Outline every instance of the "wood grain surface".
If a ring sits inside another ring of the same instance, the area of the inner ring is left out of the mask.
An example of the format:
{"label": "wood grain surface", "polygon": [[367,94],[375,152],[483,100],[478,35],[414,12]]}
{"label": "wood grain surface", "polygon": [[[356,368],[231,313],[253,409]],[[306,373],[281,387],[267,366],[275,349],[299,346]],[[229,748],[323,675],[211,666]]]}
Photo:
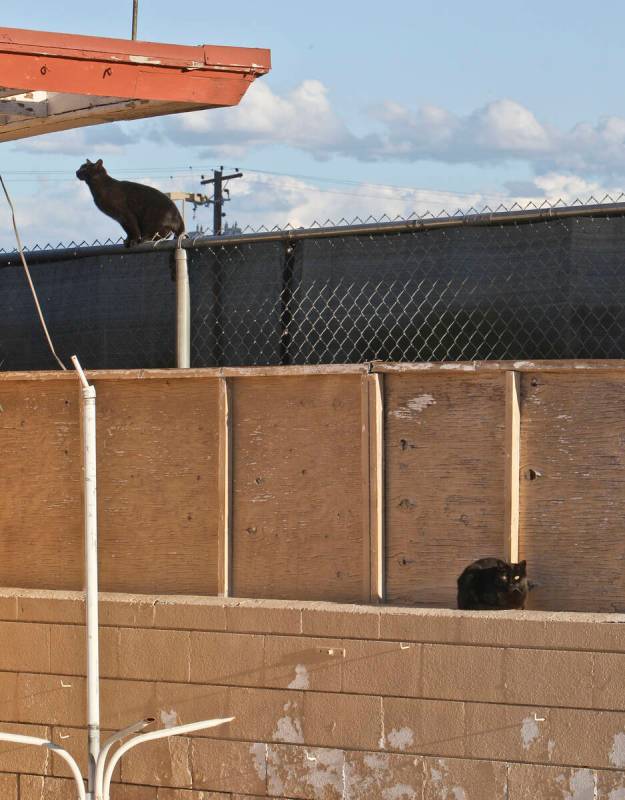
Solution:
{"label": "wood grain surface", "polygon": [[363,599],[363,585],[369,586],[369,541],[363,538],[363,515],[369,516],[368,504],[363,503],[362,402],[362,376],[328,376],[231,379],[233,486],[232,506],[233,590],[234,596],[292,599],[319,599],[353,602]]}
{"label": "wood grain surface", "polygon": [[504,490],[505,468],[504,439],[505,411],[505,375],[386,374],[385,378],[386,546],[386,565],[387,601],[396,604],[456,606],[456,579],[465,566],[479,557],[491,556],[502,557],[504,552]]}
{"label": "wood grain surface", "polygon": [[530,374],[522,375],[521,440],[521,511],[520,522],[521,558],[527,558],[529,574],[542,584],[532,594],[531,607],[548,610],[625,611],[625,376],[621,374]]}

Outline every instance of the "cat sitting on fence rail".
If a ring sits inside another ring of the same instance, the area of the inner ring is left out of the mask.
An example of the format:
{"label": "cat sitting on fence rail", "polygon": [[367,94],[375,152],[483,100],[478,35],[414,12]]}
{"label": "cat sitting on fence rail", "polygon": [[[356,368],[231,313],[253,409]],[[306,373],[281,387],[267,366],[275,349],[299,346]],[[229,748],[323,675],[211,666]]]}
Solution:
{"label": "cat sitting on fence rail", "polygon": [[152,187],[128,181],[119,181],[109,176],[100,158],[94,163],[88,159],[76,172],[76,176],[87,183],[97,207],[104,213],[116,220],[124,230],[127,235],[124,245],[130,247],[142,242],[165,238],[172,233],[179,237],[184,231],[184,223],[177,207],[165,194]]}
{"label": "cat sitting on fence rail", "polygon": [[529,591],[535,586],[527,579],[525,559],[516,565],[496,558],[481,558],[466,567],[458,579],[458,594],[457,603],[459,609],[482,610],[524,609]]}

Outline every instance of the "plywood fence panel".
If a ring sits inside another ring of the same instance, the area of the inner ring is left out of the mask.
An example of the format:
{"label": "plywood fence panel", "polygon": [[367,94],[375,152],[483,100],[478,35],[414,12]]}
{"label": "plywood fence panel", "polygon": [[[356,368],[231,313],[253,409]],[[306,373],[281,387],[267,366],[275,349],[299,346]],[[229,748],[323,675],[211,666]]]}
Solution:
{"label": "plywood fence panel", "polygon": [[385,374],[385,405],[386,521],[386,600],[395,604],[438,605],[456,607],[456,578],[465,566],[476,558],[487,556],[502,557],[504,553],[505,485],[505,374]]}
{"label": "plywood fence panel", "polygon": [[527,373],[522,380],[521,435],[521,558],[527,558],[531,574],[541,585],[531,596],[533,607],[548,610],[625,611],[625,375],[616,372],[609,374],[581,374]]}
{"label": "plywood fence panel", "polygon": [[[320,599],[350,602],[369,598],[370,573],[368,529],[368,450],[362,442],[363,417],[368,415],[367,403],[363,403],[366,375],[319,375],[298,377],[238,378],[230,380],[232,423],[232,533],[233,595],[289,599]],[[363,485],[365,465],[367,486]]]}
{"label": "plywood fence panel", "polygon": [[190,380],[96,382],[97,400],[98,489],[101,586],[103,590],[119,591],[202,594],[217,594],[218,469],[218,380]]}
{"label": "plywood fence panel", "polygon": [[82,587],[82,561],[81,448],[79,422],[79,395],[76,383],[50,381],[44,382],[21,381],[0,384],[0,585],[30,588],[44,588],[77,589]]}

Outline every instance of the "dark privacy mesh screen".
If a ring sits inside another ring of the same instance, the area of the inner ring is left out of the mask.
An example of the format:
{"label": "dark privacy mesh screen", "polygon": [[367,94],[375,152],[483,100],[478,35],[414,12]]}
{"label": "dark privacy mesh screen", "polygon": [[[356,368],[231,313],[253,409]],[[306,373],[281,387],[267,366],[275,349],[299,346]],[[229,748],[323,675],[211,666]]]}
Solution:
{"label": "dark privacy mesh screen", "polygon": [[[445,228],[396,227],[351,228],[274,234],[270,241],[244,235],[215,243],[215,239],[199,241],[188,248],[192,314],[192,366],[305,364],[357,362],[376,359],[399,361],[501,359],[620,358],[625,354],[625,206],[618,206],[608,218],[605,208],[595,215],[573,216],[530,222],[500,215],[488,224],[459,224]],[[87,368],[175,367],[175,287],[171,275],[173,250],[158,248],[129,253],[116,248],[31,253],[31,270],[58,353],[66,360],[76,351]],[[14,255],[0,259],[0,370],[55,369],[55,363],[47,350],[25,279]]]}

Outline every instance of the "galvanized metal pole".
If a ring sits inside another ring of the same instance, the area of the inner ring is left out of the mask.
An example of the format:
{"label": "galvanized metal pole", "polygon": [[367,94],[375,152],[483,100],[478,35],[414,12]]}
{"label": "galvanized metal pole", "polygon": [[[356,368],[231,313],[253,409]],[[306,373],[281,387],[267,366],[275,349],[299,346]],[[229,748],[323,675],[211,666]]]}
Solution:
{"label": "galvanized metal pole", "polygon": [[132,38],[134,41],[137,37],[137,30],[138,12],[138,8],[139,0],[133,0],[133,8],[132,31]]}
{"label": "galvanized metal pole", "polygon": [[176,364],[178,368],[190,368],[190,337],[191,333],[190,314],[190,290],[186,250],[181,245],[180,238],[175,251],[177,312],[176,317]]}
{"label": "galvanized metal pole", "polygon": [[87,645],[87,717],[88,739],[88,780],[89,800],[93,800],[95,792],[95,778],[96,766],[100,751],[100,727],[98,605],[98,555],[96,457],[96,389],[89,384],[76,356],[72,356],[72,362],[78,373],[82,387],[83,467],[85,556]]}

